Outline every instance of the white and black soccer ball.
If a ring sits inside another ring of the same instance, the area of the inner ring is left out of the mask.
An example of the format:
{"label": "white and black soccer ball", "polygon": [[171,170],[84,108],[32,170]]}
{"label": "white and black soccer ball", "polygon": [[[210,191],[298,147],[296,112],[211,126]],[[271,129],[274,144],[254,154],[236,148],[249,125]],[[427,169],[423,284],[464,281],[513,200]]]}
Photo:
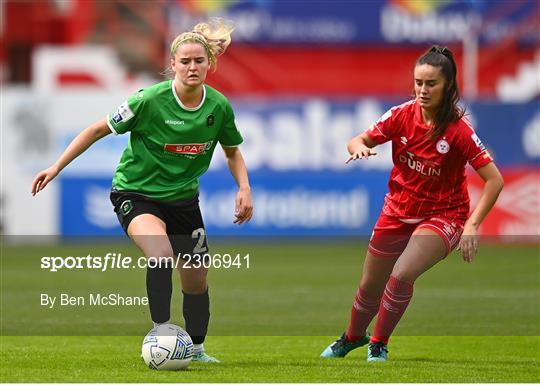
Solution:
{"label": "white and black soccer ball", "polygon": [[193,343],[188,333],[178,326],[173,324],[162,324],[151,329],[144,339],[142,345],[142,351],[141,355],[144,361],[149,368],[157,370],[178,370],[186,368],[192,360],[193,352]]}

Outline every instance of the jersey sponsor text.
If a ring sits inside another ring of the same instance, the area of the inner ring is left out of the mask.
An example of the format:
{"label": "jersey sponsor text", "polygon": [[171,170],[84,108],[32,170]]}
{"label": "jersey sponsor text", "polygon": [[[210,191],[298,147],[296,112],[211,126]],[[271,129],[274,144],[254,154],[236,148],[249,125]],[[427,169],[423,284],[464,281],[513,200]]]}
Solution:
{"label": "jersey sponsor text", "polygon": [[176,144],[165,144],[164,149],[168,152],[180,154],[195,155],[202,153],[205,151],[210,149],[214,141],[208,141],[210,142],[200,143]]}
{"label": "jersey sponsor text", "polygon": [[415,159],[415,155],[407,151],[408,157],[403,154],[400,154],[399,157],[400,162],[406,163],[411,170],[414,170],[423,175],[428,176],[441,176],[441,167],[434,167],[425,163],[418,159]]}

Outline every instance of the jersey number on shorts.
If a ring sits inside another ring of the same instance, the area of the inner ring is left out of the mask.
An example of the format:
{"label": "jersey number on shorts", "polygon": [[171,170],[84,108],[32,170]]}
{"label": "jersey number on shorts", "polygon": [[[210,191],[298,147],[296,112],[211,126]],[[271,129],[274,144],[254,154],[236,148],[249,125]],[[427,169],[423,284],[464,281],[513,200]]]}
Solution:
{"label": "jersey number on shorts", "polygon": [[203,228],[198,228],[192,232],[192,238],[198,238],[198,241],[194,248],[193,253],[197,254],[199,253],[203,253],[207,251],[207,247],[205,246],[204,245],[206,235],[205,233],[205,229]]}

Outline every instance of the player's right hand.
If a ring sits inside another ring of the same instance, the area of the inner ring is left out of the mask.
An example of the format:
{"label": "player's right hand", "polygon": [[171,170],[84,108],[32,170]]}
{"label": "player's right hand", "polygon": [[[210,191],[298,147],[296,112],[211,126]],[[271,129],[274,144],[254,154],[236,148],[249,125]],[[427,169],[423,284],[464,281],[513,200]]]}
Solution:
{"label": "player's right hand", "polygon": [[249,189],[239,189],[239,190],[236,196],[235,209],[235,218],[233,222],[234,223],[239,225],[245,222],[249,222],[253,215],[253,206],[251,194],[251,190]]}
{"label": "player's right hand", "polygon": [[351,154],[345,162],[347,164],[351,161],[364,158],[368,159],[370,157],[368,156],[373,156],[377,154],[373,149],[366,146],[361,146],[361,147]]}
{"label": "player's right hand", "polygon": [[59,171],[56,166],[52,166],[44,170],[43,170],[37,174],[32,184],[32,189],[31,191],[33,197],[47,186],[46,185],[58,175]]}

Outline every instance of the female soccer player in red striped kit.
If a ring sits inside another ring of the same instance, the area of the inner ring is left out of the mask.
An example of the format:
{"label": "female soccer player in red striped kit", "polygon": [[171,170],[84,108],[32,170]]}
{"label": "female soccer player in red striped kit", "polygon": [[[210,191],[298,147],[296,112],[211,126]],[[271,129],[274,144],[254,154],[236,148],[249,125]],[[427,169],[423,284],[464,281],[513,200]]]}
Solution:
{"label": "female soccer player in red striped kit", "polygon": [[[369,244],[359,287],[352,307],[348,329],[342,336],[323,351],[321,357],[343,357],[353,349],[368,344],[368,361],[387,361],[389,338],[411,300],[414,283],[418,277],[444,258],[458,245],[464,260],[471,263],[477,251],[477,229],[495,203],[503,186],[503,179],[488,152],[465,117],[464,112],[458,105],[459,93],[456,78],[457,68],[451,51],[445,47],[433,46],[417,59],[414,69],[414,99],[391,109],[366,131],[350,141],[348,148],[350,155],[347,162],[375,155],[373,147],[391,140],[394,166],[389,179],[389,190]],[[468,162],[485,182],[481,197],[476,207],[469,217],[469,201],[465,171]],[[377,319],[372,336],[366,329],[376,314]]]}

